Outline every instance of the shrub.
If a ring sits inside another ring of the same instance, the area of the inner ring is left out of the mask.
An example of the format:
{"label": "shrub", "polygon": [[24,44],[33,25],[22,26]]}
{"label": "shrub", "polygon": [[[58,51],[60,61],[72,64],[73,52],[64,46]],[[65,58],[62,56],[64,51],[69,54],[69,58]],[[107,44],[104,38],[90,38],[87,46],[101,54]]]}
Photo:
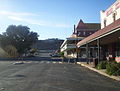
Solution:
{"label": "shrub", "polygon": [[120,75],[120,63],[112,62],[111,62],[107,64],[106,67],[106,72],[107,74],[116,76]]}
{"label": "shrub", "polygon": [[8,54],[8,57],[17,57],[18,55],[17,49],[15,47],[11,45],[8,45],[4,47],[4,51]]}
{"label": "shrub", "polygon": [[64,52],[61,52],[58,54],[62,57],[64,57]]}
{"label": "shrub", "polygon": [[97,69],[106,69],[107,61],[102,61],[97,65]]}

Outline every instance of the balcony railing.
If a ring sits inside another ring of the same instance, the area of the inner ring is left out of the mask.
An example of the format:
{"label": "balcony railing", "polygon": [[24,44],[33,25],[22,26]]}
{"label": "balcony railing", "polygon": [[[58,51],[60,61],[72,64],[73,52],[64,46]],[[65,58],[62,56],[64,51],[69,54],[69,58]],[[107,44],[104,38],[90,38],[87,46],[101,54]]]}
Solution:
{"label": "balcony railing", "polygon": [[76,45],[74,44],[67,44],[67,48],[70,48],[68,49],[72,48],[76,48]]}

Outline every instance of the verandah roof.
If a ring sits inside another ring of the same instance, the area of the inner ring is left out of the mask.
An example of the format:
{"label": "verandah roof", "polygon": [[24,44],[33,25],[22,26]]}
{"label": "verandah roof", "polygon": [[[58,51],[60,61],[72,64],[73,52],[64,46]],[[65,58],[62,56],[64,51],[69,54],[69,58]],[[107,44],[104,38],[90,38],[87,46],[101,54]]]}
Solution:
{"label": "verandah roof", "polygon": [[[116,30],[119,28],[120,28],[120,19],[117,20],[104,28],[99,30],[93,34],[82,40],[83,41],[78,42],[77,46],[79,47],[85,44],[93,41],[107,35],[111,32],[113,32],[115,30],[120,31],[120,30]],[[115,37],[115,36],[114,35],[114,37]]]}

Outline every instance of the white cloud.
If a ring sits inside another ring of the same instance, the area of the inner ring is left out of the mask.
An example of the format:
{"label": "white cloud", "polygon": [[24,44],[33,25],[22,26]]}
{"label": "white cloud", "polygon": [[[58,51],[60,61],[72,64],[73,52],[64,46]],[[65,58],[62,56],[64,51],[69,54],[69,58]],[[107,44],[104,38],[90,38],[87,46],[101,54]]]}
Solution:
{"label": "white cloud", "polygon": [[41,23],[37,21],[30,19],[22,18],[14,16],[8,16],[9,19],[17,21],[25,22],[30,24],[34,24],[43,26],[44,24]]}
{"label": "white cloud", "polygon": [[68,28],[72,26],[65,24],[55,24],[56,27],[64,27]]}
{"label": "white cloud", "polygon": [[18,17],[12,16],[8,16],[8,18],[14,20],[19,21],[23,21],[23,19]]}
{"label": "white cloud", "polygon": [[37,14],[24,12],[14,12],[4,11],[0,11],[0,14],[3,15],[16,16],[39,16]]}
{"label": "white cloud", "polygon": [[[71,26],[67,24],[55,22],[53,21],[48,21],[36,19],[31,19],[34,17],[37,17],[38,19],[40,16],[38,14],[37,14],[25,12],[16,12],[4,11],[0,11],[0,15],[4,15],[5,17],[9,17],[7,18],[15,21],[22,22],[23,22],[36,25],[48,27],[53,27],[66,28],[70,28]],[[32,16],[29,18],[24,18],[28,16]],[[38,17],[36,16],[39,16],[39,17]]]}
{"label": "white cloud", "polygon": [[67,24],[63,24],[49,21],[45,21],[37,20],[30,19],[22,18],[14,16],[8,16],[9,19],[21,22],[25,22],[31,24],[42,26],[49,27],[53,27],[66,28],[70,28],[71,26]]}
{"label": "white cloud", "polygon": [[[22,22],[23,22],[36,25],[48,27],[53,27],[66,28],[70,28],[71,26],[67,24],[55,22],[53,21],[48,21],[36,19],[31,19],[34,17],[40,18],[36,16],[40,16],[37,14],[25,12],[16,12],[4,11],[0,11],[0,15],[4,15],[5,17],[9,17],[7,18],[15,21]],[[24,18],[28,16],[32,16],[29,18]]]}

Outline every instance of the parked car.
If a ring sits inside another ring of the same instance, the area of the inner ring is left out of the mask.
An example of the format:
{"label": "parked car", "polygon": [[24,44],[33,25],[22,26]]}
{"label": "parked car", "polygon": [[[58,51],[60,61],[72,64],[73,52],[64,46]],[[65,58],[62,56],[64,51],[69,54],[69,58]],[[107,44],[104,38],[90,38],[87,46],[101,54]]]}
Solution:
{"label": "parked car", "polygon": [[51,57],[60,57],[60,55],[58,54],[52,54]]}

